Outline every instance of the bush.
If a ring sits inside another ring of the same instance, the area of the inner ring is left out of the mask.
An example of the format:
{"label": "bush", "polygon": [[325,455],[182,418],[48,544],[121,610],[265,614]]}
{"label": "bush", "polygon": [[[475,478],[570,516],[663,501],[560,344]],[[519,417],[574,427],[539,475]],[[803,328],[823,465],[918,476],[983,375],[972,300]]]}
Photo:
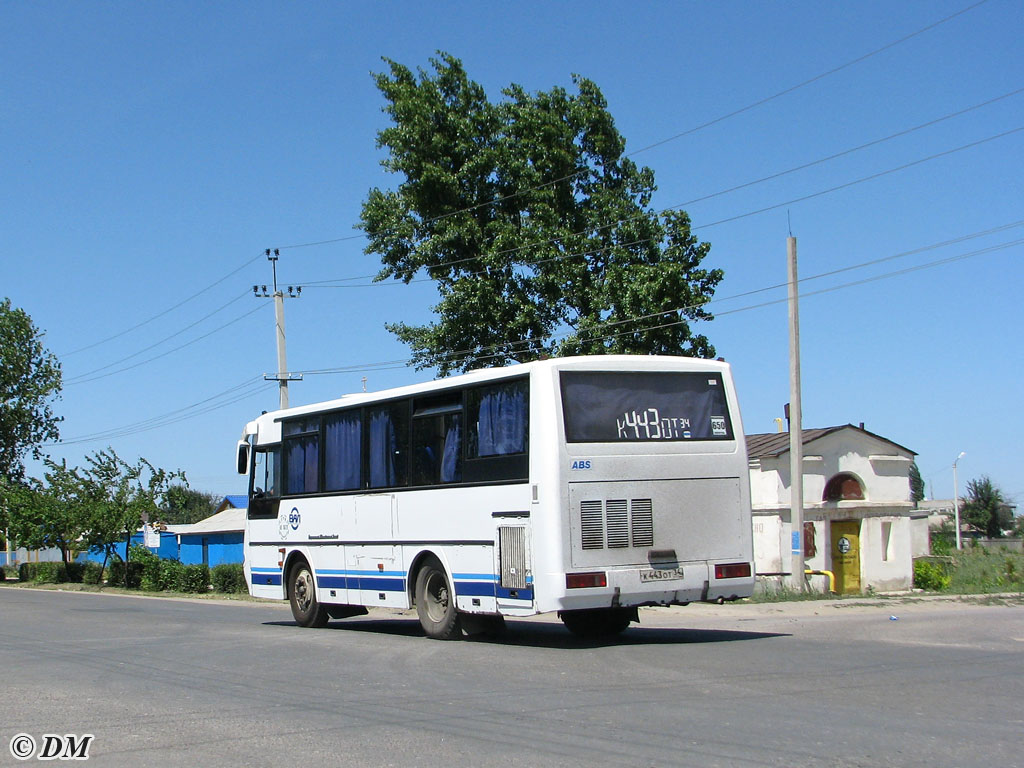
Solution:
{"label": "bush", "polygon": [[138,589],[141,583],[142,571],[142,563],[133,560],[128,564],[126,580],[126,565],[124,561],[118,559],[109,563],[108,567],[107,580],[109,585],[114,586],[123,587],[129,589]]}
{"label": "bush", "polygon": [[935,529],[930,532],[930,536],[931,554],[938,556],[950,556],[955,550],[955,533],[951,528],[943,527],[944,528]]}
{"label": "bush", "polygon": [[172,559],[163,559],[159,561],[159,581],[160,589],[166,591],[174,591],[178,592],[183,591],[184,579],[185,571],[186,567],[180,561]]}
{"label": "bush", "polygon": [[210,571],[207,565],[203,564],[186,565],[184,569],[181,587],[181,591],[192,593],[205,593],[209,591],[210,577]]}
{"label": "bush", "polygon": [[65,575],[62,571],[62,563],[49,562],[36,563],[32,580],[36,584],[51,583],[58,583],[63,581]]}
{"label": "bush", "polygon": [[214,591],[227,594],[240,593],[247,593],[248,589],[242,564],[221,564],[214,567],[211,572],[211,578]]}
{"label": "bush", "polygon": [[946,572],[942,565],[924,560],[915,560],[913,564],[913,582],[915,587],[928,591],[942,591],[949,588],[952,579]]}
{"label": "bush", "polygon": [[91,561],[87,561],[83,564],[82,583],[98,585],[103,583],[103,567],[101,563]]}

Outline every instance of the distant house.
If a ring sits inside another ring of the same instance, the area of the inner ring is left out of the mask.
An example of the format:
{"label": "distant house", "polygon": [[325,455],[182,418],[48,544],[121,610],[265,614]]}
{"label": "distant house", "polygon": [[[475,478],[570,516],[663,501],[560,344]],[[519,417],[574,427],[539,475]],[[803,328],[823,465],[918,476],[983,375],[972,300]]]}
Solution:
{"label": "distant house", "polygon": [[[879,590],[910,589],[914,572],[911,516],[916,511],[910,499],[909,468],[916,454],[903,446],[859,427],[849,425],[803,430],[804,557],[806,569],[831,571],[836,575],[838,593],[858,593],[870,587]],[[789,432],[747,435],[753,513],[755,566],[758,574],[767,576],[790,574],[792,563],[790,506],[792,485],[790,469]]]}
{"label": "distant house", "polygon": [[178,559],[185,564],[205,564],[211,567],[224,563],[243,563],[243,536],[248,498],[245,495],[225,496],[214,515],[194,524],[169,526],[168,530],[176,535]]}

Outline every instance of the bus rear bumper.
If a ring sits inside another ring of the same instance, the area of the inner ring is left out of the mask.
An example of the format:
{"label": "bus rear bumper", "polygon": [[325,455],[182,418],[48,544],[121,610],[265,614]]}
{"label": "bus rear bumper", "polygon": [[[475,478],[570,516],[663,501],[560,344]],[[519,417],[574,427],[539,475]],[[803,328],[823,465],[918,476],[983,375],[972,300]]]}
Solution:
{"label": "bus rear bumper", "polygon": [[726,574],[720,566],[717,573],[715,564],[698,563],[685,565],[671,571],[653,572],[649,569],[626,569],[620,568],[592,572],[603,585],[563,589],[552,610],[571,610],[597,608],[684,605],[694,602],[724,602],[749,597],[753,594],[755,582],[752,563],[744,576],[743,569],[739,569],[740,574],[717,578]]}

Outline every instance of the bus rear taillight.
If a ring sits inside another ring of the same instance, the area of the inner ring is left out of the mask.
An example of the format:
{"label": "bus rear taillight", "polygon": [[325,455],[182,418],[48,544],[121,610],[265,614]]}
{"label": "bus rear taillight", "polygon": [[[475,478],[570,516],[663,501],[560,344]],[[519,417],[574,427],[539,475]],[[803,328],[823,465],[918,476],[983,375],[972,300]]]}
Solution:
{"label": "bus rear taillight", "polygon": [[744,563],[720,564],[715,565],[715,580],[737,578],[749,578],[751,575],[751,569],[749,561]]}
{"label": "bus rear taillight", "polygon": [[570,573],[566,574],[566,585],[568,589],[606,587],[607,581],[605,572],[587,572],[583,573]]}

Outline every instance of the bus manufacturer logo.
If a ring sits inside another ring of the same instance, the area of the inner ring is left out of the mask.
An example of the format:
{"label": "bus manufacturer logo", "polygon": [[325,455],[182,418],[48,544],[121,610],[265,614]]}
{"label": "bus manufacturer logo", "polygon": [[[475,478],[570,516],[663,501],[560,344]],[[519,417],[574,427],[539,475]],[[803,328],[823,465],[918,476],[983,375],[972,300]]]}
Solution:
{"label": "bus manufacturer logo", "polygon": [[293,507],[289,515],[288,521],[290,526],[292,530],[297,530],[299,527],[301,521],[301,517],[297,507]]}

